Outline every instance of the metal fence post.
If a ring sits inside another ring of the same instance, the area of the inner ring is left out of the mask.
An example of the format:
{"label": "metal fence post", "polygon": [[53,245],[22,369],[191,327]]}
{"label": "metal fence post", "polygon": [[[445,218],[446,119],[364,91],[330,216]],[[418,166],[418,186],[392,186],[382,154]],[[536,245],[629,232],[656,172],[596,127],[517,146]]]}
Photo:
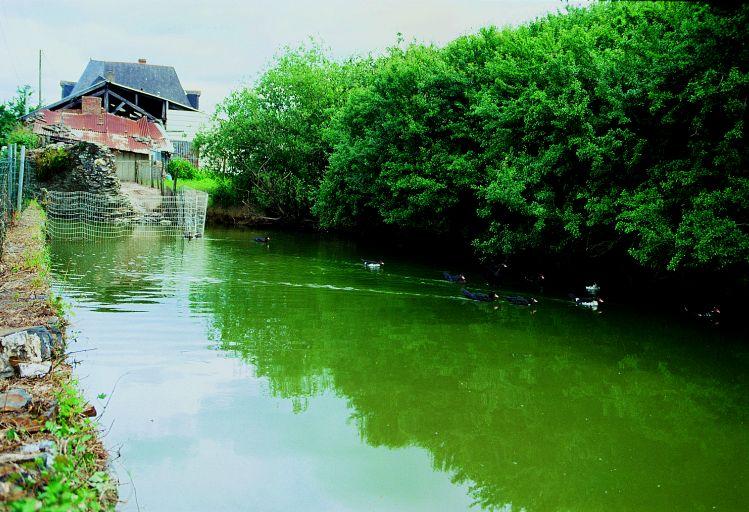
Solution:
{"label": "metal fence post", "polygon": [[10,154],[8,172],[8,197],[9,207],[10,211],[13,211],[13,189],[15,173],[16,161],[16,144],[10,144]]}
{"label": "metal fence post", "polygon": [[[12,181],[12,157],[13,145],[9,143],[6,147],[7,155],[7,163],[6,172],[4,177],[5,185],[5,192],[7,195],[8,208],[12,210],[11,196],[12,192],[11,179]],[[3,199],[4,201],[7,199]]]}
{"label": "metal fence post", "polygon": [[25,165],[25,161],[26,147],[22,145],[20,152],[20,160],[18,180],[17,197],[17,210],[20,211],[22,207],[23,195],[23,181],[24,177]]}

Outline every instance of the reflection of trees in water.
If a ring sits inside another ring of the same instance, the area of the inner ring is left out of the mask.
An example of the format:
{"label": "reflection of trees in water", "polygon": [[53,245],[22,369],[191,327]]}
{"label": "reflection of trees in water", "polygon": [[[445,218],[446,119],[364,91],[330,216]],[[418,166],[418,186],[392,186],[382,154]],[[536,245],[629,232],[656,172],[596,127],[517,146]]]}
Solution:
{"label": "reflection of trees in water", "polygon": [[[745,371],[727,377],[723,359],[687,332],[670,331],[641,319],[592,317],[552,304],[534,316],[524,309],[505,307],[496,310],[470,303],[337,291],[290,288],[266,283],[292,281],[297,270],[290,261],[255,272],[237,252],[221,251],[221,258],[209,258],[210,275],[222,275],[223,285],[192,287],[190,300],[210,309],[211,321],[221,347],[234,352],[253,365],[260,376],[268,377],[272,394],[293,400],[296,410],[304,410],[308,398],[329,390],[346,399],[362,438],[371,445],[390,447],[421,446],[430,452],[435,468],[450,473],[454,482],[468,483],[479,506],[492,510],[510,502],[515,510],[609,510],[697,508],[706,503],[732,508],[749,499],[746,485],[721,491],[723,481],[747,482],[747,435],[741,424],[749,417],[747,400],[741,391],[748,384]],[[266,284],[253,284],[253,276],[262,278]]]}
{"label": "reflection of trees in water", "polygon": [[[746,437],[729,427],[747,418],[747,401],[710,367],[711,355],[687,344],[680,348],[666,331],[649,332],[655,326],[609,323],[554,306],[534,316],[519,308],[488,309],[471,304],[401,298],[382,300],[363,294],[253,285],[239,264],[226,263],[220,267],[226,286],[193,288],[193,296],[212,307],[212,320],[223,348],[237,353],[269,380],[272,394],[293,400],[297,409],[303,409],[307,399],[328,389],[347,399],[362,437],[369,445],[390,447],[421,446],[431,453],[435,468],[451,473],[453,481],[471,484],[471,494],[484,509],[498,508],[507,503],[538,510],[575,509],[669,509],[676,503],[699,504],[711,499],[724,503],[715,486],[730,467],[736,476],[747,477]],[[663,345],[640,343],[637,337],[662,338]],[[747,498],[745,490],[727,500]],[[683,372],[668,369],[677,364]]]}

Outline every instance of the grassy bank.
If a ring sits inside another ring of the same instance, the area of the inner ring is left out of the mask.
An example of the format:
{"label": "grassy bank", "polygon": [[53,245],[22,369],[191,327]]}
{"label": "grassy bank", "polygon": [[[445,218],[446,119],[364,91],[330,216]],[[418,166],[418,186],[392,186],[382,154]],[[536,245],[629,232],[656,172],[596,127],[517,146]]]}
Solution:
{"label": "grassy bank", "polygon": [[[82,397],[65,356],[65,344],[54,347],[50,371],[39,377],[22,378],[14,377],[0,381],[0,390],[21,389],[31,396],[30,405],[22,410],[0,412],[0,510],[25,511],[113,510],[117,496],[116,483],[107,473],[107,455],[99,439],[98,424],[89,417],[95,414]],[[32,202],[15,220],[6,239],[3,260],[0,267],[0,335],[21,328],[41,325],[51,329],[65,330],[64,303],[50,291],[50,258],[44,232],[45,214],[37,202]],[[31,447],[47,446],[48,458],[22,457]]]}
{"label": "grassy bank", "polygon": [[[205,192],[212,196],[217,190],[219,186],[219,181],[215,178],[210,176],[199,179],[178,179],[178,188],[189,188]],[[171,189],[174,185],[173,181],[166,178],[164,182],[166,187]]]}

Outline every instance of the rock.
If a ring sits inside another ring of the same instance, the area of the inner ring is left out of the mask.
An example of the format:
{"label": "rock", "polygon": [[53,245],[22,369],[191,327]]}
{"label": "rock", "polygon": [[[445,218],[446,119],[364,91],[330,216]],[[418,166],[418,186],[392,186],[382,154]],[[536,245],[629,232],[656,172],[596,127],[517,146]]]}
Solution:
{"label": "rock", "polygon": [[0,394],[0,411],[4,412],[13,411],[19,411],[27,407],[31,400],[31,395],[26,390],[19,388],[12,388]]}
{"label": "rock", "polygon": [[10,363],[9,358],[0,353],[0,379],[6,379],[11,377],[16,373],[13,367]]}
{"label": "rock", "polygon": [[47,361],[51,359],[55,349],[61,346],[63,340],[61,331],[55,328],[49,328],[42,326],[36,326],[26,330],[27,334],[36,336],[40,339],[41,349],[41,356],[43,361]]}
{"label": "rock", "polygon": [[50,453],[54,451],[56,447],[55,443],[50,440],[43,440],[36,443],[29,444],[21,446],[20,453],[30,453],[45,452]]}
{"label": "rock", "polygon": [[51,362],[32,363],[24,362],[18,362],[18,369],[19,377],[25,378],[34,377],[41,377],[48,374],[51,370]]}
{"label": "rock", "polygon": [[18,451],[11,453],[4,453],[0,454],[0,464],[13,463],[17,463],[33,461],[39,458],[43,459],[47,468],[52,467],[57,449],[55,443],[49,440],[44,440],[39,442],[30,444],[23,445]]}
{"label": "rock", "polygon": [[42,362],[42,342],[40,338],[34,334],[30,334],[25,329],[2,337],[0,340],[0,348],[4,356],[9,358],[14,356],[23,361]]}
{"label": "rock", "polygon": [[0,378],[8,378],[14,375],[14,367],[23,363],[43,363],[51,359],[55,350],[62,345],[62,334],[59,330],[42,326],[37,326],[14,332],[0,337]]}
{"label": "rock", "polygon": [[28,153],[30,160],[35,161],[50,149],[64,149],[69,156],[69,165],[65,172],[52,178],[44,187],[50,190],[75,192],[80,191],[117,196],[121,194],[120,182],[117,176],[114,154],[109,148],[93,143],[86,142],[70,143],[58,142]]}

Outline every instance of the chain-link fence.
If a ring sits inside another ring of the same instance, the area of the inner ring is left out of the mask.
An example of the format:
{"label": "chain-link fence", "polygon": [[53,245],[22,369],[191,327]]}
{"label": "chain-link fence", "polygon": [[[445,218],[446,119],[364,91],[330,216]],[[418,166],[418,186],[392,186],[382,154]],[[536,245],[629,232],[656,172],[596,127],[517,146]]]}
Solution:
{"label": "chain-link fence", "polygon": [[43,200],[48,215],[47,232],[52,239],[73,240],[90,240],[119,238],[127,236],[171,236],[190,238],[201,238],[204,232],[208,195],[201,191],[185,190],[174,195],[124,196],[112,196],[82,192],[48,192]]}
{"label": "chain-link fence", "polygon": [[22,207],[24,200],[31,197],[34,172],[30,163],[25,157],[26,149],[13,144],[0,150],[0,259],[2,254],[5,237],[15,211]]}

